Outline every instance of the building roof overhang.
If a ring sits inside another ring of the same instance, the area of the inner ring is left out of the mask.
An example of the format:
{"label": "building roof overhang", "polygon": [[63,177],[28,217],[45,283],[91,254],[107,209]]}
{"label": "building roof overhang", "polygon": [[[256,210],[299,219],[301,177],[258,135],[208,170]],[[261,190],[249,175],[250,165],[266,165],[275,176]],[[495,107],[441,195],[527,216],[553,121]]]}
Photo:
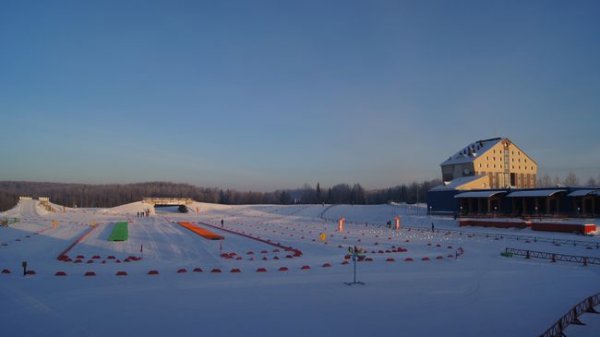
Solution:
{"label": "building roof overhang", "polygon": [[569,197],[582,197],[592,195],[600,195],[600,189],[580,189],[582,190],[577,190],[567,195]]}
{"label": "building roof overhang", "polygon": [[505,194],[508,192],[504,191],[498,191],[490,190],[488,191],[472,191],[460,193],[454,196],[454,198],[460,199],[465,198],[490,198],[497,195]]}
{"label": "building roof overhang", "polygon": [[554,195],[555,194],[562,192],[566,192],[566,190],[562,189],[552,189],[550,190],[531,190],[517,191],[509,193],[509,194],[505,196],[509,198],[516,197],[550,197]]}

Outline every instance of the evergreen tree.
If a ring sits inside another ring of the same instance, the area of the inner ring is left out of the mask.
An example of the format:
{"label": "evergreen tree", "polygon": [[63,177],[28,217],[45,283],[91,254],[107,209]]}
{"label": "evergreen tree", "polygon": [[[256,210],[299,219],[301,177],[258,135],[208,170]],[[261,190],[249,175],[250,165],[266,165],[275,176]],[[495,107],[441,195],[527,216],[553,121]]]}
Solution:
{"label": "evergreen tree", "polygon": [[321,183],[317,182],[316,189],[316,199],[317,203],[321,203],[322,201],[321,191],[320,184]]}

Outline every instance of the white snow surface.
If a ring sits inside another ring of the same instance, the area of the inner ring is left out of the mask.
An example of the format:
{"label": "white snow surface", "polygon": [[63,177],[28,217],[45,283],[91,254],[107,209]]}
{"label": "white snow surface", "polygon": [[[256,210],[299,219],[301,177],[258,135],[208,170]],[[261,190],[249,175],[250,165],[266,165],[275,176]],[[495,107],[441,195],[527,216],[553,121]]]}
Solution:
{"label": "white snow surface", "polygon": [[[21,221],[6,228],[0,226],[0,270],[9,269],[11,274],[0,274],[0,325],[3,336],[285,336],[538,336],[582,299],[600,292],[600,266],[569,263],[499,256],[506,247],[510,247],[577,255],[600,257],[599,238],[556,233],[541,233],[517,229],[459,228],[452,218],[428,217],[423,206],[389,205],[271,205],[229,206],[195,203],[188,213],[158,213],[145,218],[135,216],[145,206],[140,202],[109,209],[63,209],[58,205],[55,212],[47,212],[34,200],[25,200],[1,216],[18,217]],[[210,227],[204,227],[225,237],[223,241],[207,240],[176,224],[179,220],[220,227],[222,219],[223,228],[300,249],[303,253],[301,257],[285,258],[289,253],[260,241]],[[352,264],[341,265],[348,248],[353,245],[363,247],[373,262],[358,262],[358,279],[367,284],[348,286],[343,283],[352,280]],[[585,314],[581,319],[589,325],[568,327],[567,336],[596,336],[600,323],[599,315]],[[517,234],[525,236],[586,241],[590,244],[557,245],[547,241],[496,239],[494,234]],[[108,238],[116,221],[129,221],[129,240],[109,243]],[[82,263],[57,261],[57,256],[90,228],[91,223],[96,226],[86,238],[66,254],[72,258],[83,255]],[[402,231],[395,231],[382,226],[396,216],[401,216]],[[37,274],[23,277],[21,267],[22,260]],[[347,220],[344,233],[337,232],[337,221],[341,216]],[[221,258],[223,252],[237,254],[241,260]],[[459,248],[464,249],[464,256],[450,257]],[[140,261],[124,262],[128,256],[141,257]],[[394,247],[404,247],[407,252],[390,252]],[[95,271],[95,277],[83,277],[86,271]],[[146,273],[155,269],[161,274],[152,276]],[[68,276],[53,276],[58,271],[64,271]],[[117,271],[126,271],[128,276],[116,276]],[[319,237],[323,232],[328,236],[324,243]],[[211,273],[212,268],[220,268],[223,273]],[[241,273],[230,273],[231,268],[239,268]],[[287,272],[277,271],[281,267],[289,267]],[[259,268],[267,268],[265,273],[255,272]],[[185,267],[188,273],[176,273]],[[430,231],[433,222],[437,231]]]}

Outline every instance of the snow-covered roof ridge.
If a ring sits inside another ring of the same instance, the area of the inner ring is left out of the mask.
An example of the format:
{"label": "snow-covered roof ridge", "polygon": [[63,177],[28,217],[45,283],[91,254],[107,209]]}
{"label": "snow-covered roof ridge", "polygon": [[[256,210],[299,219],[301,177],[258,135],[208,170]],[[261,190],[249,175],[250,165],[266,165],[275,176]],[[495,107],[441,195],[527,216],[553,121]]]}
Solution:
{"label": "snow-covered roof ridge", "polygon": [[474,175],[472,176],[466,176],[457,178],[452,180],[453,181],[446,182],[431,189],[432,190],[438,191],[443,190],[453,190],[458,188],[462,185],[472,182],[483,177],[485,177],[485,175]]}
{"label": "snow-covered roof ridge", "polygon": [[493,138],[481,140],[476,141],[468,145],[457,152],[441,164],[442,165],[456,164],[472,162],[475,159],[491,149],[494,146],[505,138],[500,137],[496,137],[498,138]]}

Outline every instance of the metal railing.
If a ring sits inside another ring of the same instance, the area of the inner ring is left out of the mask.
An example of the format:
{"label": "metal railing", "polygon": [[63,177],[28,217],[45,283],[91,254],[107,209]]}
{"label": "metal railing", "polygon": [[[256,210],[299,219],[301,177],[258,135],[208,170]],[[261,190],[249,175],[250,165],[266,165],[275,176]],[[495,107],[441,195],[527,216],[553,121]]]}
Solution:
{"label": "metal railing", "polygon": [[528,259],[530,258],[534,258],[550,260],[551,262],[555,262],[559,261],[583,264],[585,266],[591,264],[600,265],[600,257],[577,256],[573,255],[568,255],[549,252],[536,251],[524,249],[519,249],[507,247],[505,249],[505,253],[519,256],[523,256]]}
{"label": "metal railing", "polygon": [[584,325],[579,319],[579,315],[580,316],[585,313],[598,313],[593,307],[600,305],[600,292],[587,298],[582,301],[576,305],[571,309],[564,315],[554,324],[550,328],[540,335],[540,337],[560,337],[565,336],[564,331],[570,324]]}

